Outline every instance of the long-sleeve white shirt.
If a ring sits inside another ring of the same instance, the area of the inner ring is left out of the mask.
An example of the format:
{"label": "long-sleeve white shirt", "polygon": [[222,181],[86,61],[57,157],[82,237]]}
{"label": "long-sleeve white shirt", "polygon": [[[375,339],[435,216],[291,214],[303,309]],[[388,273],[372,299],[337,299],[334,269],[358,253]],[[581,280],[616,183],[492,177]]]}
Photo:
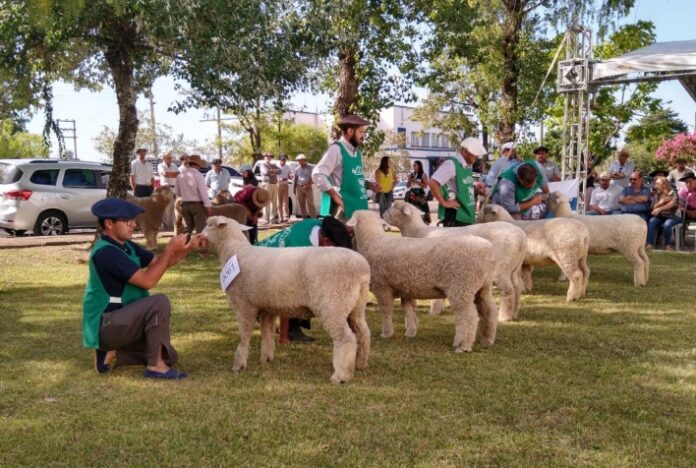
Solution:
{"label": "long-sleeve white shirt", "polygon": [[[334,186],[340,187],[342,182],[342,157],[340,148],[336,144],[331,144],[320,160],[315,166],[312,173],[312,179],[315,185],[323,192],[329,191]],[[352,157],[356,157],[357,149],[342,136],[340,141]]]}

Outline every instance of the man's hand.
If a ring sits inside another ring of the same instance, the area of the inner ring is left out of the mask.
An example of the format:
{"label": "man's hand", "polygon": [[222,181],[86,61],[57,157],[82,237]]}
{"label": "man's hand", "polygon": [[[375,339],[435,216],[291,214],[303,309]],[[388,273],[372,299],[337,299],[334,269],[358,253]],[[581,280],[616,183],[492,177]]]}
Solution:
{"label": "man's hand", "polygon": [[206,207],[206,212],[208,216],[212,216],[213,215],[212,211],[212,207]]}
{"label": "man's hand", "polygon": [[202,234],[198,233],[193,235],[190,240],[186,245],[186,250],[189,251],[207,248],[208,244],[208,239]]}
{"label": "man's hand", "polygon": [[440,204],[445,208],[450,208],[457,209],[461,206],[459,202],[455,199],[447,199],[449,200],[445,200]]}
{"label": "man's hand", "polygon": [[540,204],[543,202],[543,198],[542,195],[538,194],[531,199],[527,202],[529,205],[530,206],[535,206]]}
{"label": "man's hand", "polygon": [[485,196],[486,194],[486,188],[485,183],[479,181],[474,183],[474,194],[476,195],[480,195]]}

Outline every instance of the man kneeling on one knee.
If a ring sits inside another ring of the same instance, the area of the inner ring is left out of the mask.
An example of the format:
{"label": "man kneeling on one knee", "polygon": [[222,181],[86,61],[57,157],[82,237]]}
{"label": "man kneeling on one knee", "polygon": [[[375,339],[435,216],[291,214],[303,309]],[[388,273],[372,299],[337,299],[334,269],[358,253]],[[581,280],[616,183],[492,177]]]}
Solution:
{"label": "man kneeling on one knee", "polygon": [[109,373],[115,363],[120,366],[133,365],[146,365],[144,377],[160,379],[184,379],[188,374],[172,368],[179,357],[170,342],[170,320],[171,306],[168,298],[161,294],[150,295],[148,291],[157,284],[167,269],[177,263],[190,252],[204,246],[206,241],[196,234],[187,244],[185,234],[176,236],[171,239],[161,256],[156,256],[131,241],[136,216],[144,210],[124,200],[109,198],[95,203],[91,209],[102,229],[102,237],[96,241],[90,253],[89,264],[89,277],[85,291],[83,306],[83,343],[85,347],[95,349],[95,368],[99,374]]}

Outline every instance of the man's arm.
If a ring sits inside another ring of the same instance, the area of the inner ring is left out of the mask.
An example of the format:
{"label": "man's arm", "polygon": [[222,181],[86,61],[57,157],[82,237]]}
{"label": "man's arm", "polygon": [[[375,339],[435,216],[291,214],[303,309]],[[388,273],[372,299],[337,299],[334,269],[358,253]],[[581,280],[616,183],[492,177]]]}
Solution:
{"label": "man's arm", "polygon": [[340,148],[336,145],[331,145],[318,163],[314,167],[312,171],[311,177],[315,185],[323,192],[329,192],[332,188],[331,180],[332,180],[334,172],[336,172],[342,163]]}
{"label": "man's arm", "polygon": [[452,208],[456,209],[460,207],[460,203],[455,199],[449,200],[445,200],[441,192],[441,186],[439,182],[433,178],[430,178],[429,184],[430,190],[433,196],[437,201],[440,205],[446,208]]}

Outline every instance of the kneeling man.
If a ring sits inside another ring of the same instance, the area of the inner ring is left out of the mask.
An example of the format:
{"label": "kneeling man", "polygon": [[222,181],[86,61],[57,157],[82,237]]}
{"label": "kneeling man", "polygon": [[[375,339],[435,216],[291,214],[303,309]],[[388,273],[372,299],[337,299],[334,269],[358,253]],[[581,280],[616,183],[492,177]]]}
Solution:
{"label": "kneeling man", "polygon": [[115,360],[120,365],[146,365],[144,377],[158,379],[182,379],[188,375],[171,367],[179,357],[170,342],[170,318],[171,306],[168,298],[161,294],[150,295],[148,291],[157,284],[167,269],[177,263],[190,252],[205,245],[205,240],[196,234],[187,244],[185,234],[176,236],[171,239],[161,256],[155,256],[130,240],[135,226],[135,218],[143,209],[124,200],[109,198],[95,203],[91,209],[102,229],[102,237],[94,243],[89,259],[89,277],[85,291],[83,305],[83,343],[85,347],[95,349],[95,368],[99,374],[109,373]]}

